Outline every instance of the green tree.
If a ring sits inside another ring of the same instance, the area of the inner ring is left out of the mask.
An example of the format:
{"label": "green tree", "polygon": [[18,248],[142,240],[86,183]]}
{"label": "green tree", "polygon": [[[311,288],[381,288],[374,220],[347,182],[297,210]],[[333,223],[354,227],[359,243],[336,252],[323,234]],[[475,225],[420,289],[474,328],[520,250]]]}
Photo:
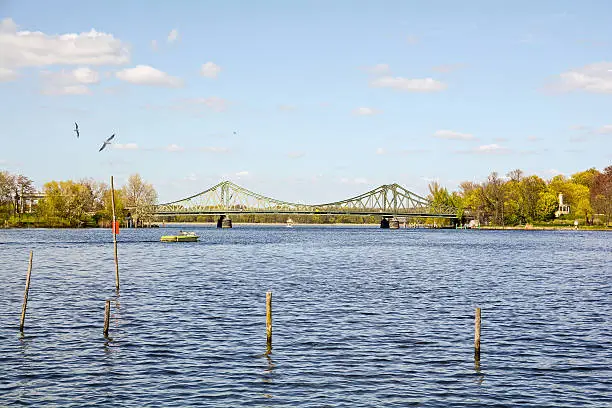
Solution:
{"label": "green tree", "polygon": [[571,180],[573,183],[582,185],[587,187],[590,189],[593,185],[594,180],[596,176],[600,174],[600,172],[594,168],[589,169],[581,172],[576,173],[571,176]]}
{"label": "green tree", "polygon": [[483,199],[482,186],[473,182],[466,181],[460,184],[461,191],[459,192],[464,210],[464,214],[474,218],[481,222],[483,221],[483,217],[485,205]]}
{"label": "green tree", "polygon": [[544,221],[549,221],[554,219],[555,213],[558,207],[558,204],[556,195],[550,192],[545,191],[540,193],[536,208],[537,208],[537,219]]}
{"label": "green tree", "polygon": [[[522,206],[523,218],[528,221],[532,221],[537,219],[539,215],[538,203],[543,192],[546,191],[546,182],[536,175],[532,175],[523,179],[521,182],[522,200]],[[556,212],[557,207],[555,207]]]}
{"label": "green tree", "polygon": [[498,225],[503,225],[504,214],[503,209],[504,211],[505,193],[506,195],[505,186],[503,180],[499,177],[497,172],[492,172],[488,177],[487,181],[485,182],[481,191],[486,210],[491,218],[493,224]]}
{"label": "green tree", "polygon": [[51,226],[67,226],[78,227],[93,223],[96,206],[95,207],[94,195],[88,184],[80,182],[75,182],[71,180],[65,181],[52,181],[45,184],[43,190],[45,194],[45,198],[39,203],[39,213],[43,220]]}
{"label": "green tree", "polygon": [[508,225],[517,225],[525,222],[524,206],[523,191],[520,178],[511,177],[509,173],[510,180],[505,183],[506,194],[506,199],[504,205],[504,222]]}

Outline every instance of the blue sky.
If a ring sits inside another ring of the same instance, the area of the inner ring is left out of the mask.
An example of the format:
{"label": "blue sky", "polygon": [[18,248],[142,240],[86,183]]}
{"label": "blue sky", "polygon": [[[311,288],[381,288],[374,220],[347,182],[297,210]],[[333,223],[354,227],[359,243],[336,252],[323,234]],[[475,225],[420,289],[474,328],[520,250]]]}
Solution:
{"label": "blue sky", "polygon": [[[263,194],[290,201],[323,202],[349,197],[383,184],[396,182],[424,196],[429,182],[435,179],[453,191],[463,180],[482,181],[492,170],[502,174],[517,168],[545,178],[612,164],[612,3],[607,1],[516,1],[509,3],[482,1],[159,1],[53,2],[0,0],[0,169],[22,173],[33,179],[39,188],[49,180],[92,178],[106,182],[113,174],[120,184],[136,171],[157,188],[161,202],[183,198],[227,179]],[[114,144],[98,153],[103,140],[116,132]],[[72,131],[75,120],[82,134],[78,140]]]}

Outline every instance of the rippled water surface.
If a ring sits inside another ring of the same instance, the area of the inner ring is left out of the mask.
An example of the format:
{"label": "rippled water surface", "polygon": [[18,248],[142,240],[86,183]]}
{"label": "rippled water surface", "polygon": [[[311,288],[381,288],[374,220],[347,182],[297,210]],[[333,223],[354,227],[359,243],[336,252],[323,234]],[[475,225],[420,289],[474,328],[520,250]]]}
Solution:
{"label": "rippled water surface", "polygon": [[[122,230],[119,239],[121,290],[115,293],[112,237],[109,230],[0,230],[0,406],[254,406],[555,406],[612,406],[612,233],[569,231],[384,230],[368,227],[256,227],[237,225],[232,229],[198,228],[200,243],[160,243],[159,236],[179,229]],[[24,336],[20,336],[18,326],[30,249],[35,252]],[[265,291],[273,291],[273,354],[263,357],[265,349]],[[475,365],[473,350],[474,307],[482,307],[482,352],[479,366]],[[110,340],[102,335],[105,299],[111,299]]]}

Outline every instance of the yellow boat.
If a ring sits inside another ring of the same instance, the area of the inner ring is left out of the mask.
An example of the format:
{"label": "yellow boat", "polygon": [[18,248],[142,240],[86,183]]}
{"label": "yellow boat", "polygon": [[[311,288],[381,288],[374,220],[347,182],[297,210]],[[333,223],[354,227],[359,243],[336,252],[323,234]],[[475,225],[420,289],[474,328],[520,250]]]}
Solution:
{"label": "yellow boat", "polygon": [[193,232],[185,232],[181,231],[178,235],[172,235],[162,236],[161,238],[161,242],[195,242],[198,240],[199,236],[198,236]]}

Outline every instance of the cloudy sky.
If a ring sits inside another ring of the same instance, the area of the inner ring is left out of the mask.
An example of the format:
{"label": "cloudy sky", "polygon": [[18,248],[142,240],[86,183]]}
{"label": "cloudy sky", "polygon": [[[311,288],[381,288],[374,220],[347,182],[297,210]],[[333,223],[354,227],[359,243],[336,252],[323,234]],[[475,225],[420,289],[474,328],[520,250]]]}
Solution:
{"label": "cloudy sky", "polygon": [[[97,2],[57,1],[0,0],[0,169],[29,175],[39,188],[48,180],[92,178],[106,181],[113,174],[120,184],[136,171],[157,187],[161,202],[185,197],[227,179],[263,194],[290,201],[321,202],[345,198],[386,183],[398,182],[416,193],[426,194],[429,181],[436,180],[454,190],[462,180],[483,180],[492,170],[504,174],[516,168],[545,177],[612,165],[612,3],[608,1],[524,1],[504,2],[478,1],[192,1],[156,2],[134,0]],[[114,144],[99,152],[102,141],[115,132]],[[77,121],[82,135],[77,139],[72,129]]]}

